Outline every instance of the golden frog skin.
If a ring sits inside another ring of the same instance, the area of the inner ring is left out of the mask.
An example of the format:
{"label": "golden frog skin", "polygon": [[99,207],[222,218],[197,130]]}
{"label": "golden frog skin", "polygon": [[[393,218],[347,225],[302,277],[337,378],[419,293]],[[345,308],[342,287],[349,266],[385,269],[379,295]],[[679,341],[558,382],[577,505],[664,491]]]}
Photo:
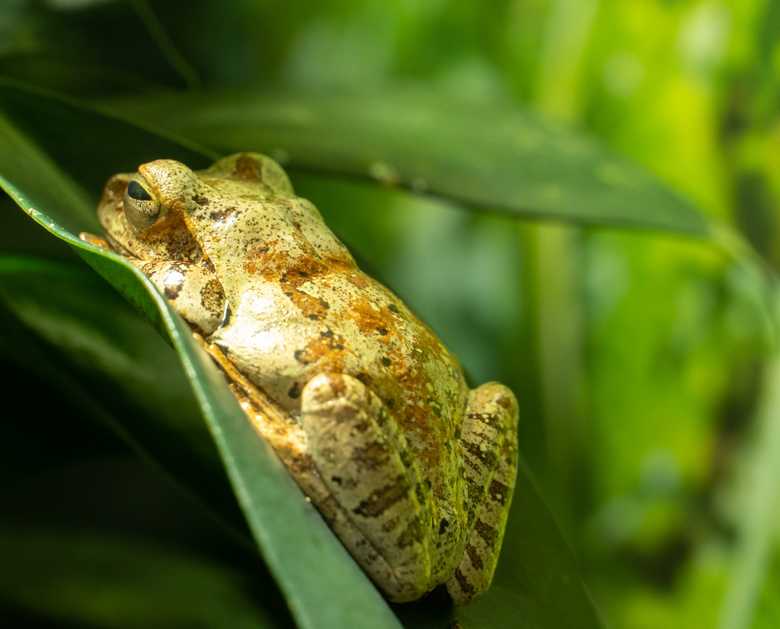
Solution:
{"label": "golden frog skin", "polygon": [[125,255],[150,278],[192,328],[196,336],[225,373],[230,386],[255,427],[268,442],[362,568],[392,601],[411,601],[443,583],[457,604],[464,604],[488,588],[495,569],[514,486],[517,463],[517,404],[510,389],[492,382],[469,391],[458,363],[431,330],[416,318],[397,296],[360,270],[344,245],[333,235],[312,203],[296,196],[284,171],[272,159],[253,152],[223,158],[204,171],[194,172],[180,162],[162,159],[141,165],[137,173],[116,175],[107,182],[97,213],[107,240],[84,234],[84,238]]}

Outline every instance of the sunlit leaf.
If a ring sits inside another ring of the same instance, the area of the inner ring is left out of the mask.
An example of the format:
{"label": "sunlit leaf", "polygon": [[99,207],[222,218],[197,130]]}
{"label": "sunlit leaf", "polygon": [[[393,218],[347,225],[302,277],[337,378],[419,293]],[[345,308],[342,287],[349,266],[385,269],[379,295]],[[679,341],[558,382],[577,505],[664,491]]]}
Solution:
{"label": "sunlit leaf", "polygon": [[773,555],[772,543],[777,531],[777,514],[779,505],[778,480],[780,476],[780,356],[776,350],[766,372],[763,398],[760,403],[757,428],[745,484],[746,489],[742,504],[744,515],[738,521],[739,534],[729,587],[723,606],[720,622],[720,629],[748,629],[752,627],[767,570]]}

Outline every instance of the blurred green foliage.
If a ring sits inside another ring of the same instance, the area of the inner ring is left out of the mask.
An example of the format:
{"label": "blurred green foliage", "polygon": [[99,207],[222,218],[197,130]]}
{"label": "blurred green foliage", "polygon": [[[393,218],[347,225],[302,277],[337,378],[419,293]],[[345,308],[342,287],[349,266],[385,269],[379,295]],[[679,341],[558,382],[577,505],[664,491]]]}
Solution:
{"label": "blurred green foliage", "polygon": [[[578,555],[597,606],[610,626],[632,629],[708,627],[768,629],[777,625],[780,567],[775,524],[746,617],[729,611],[752,489],[750,467],[762,442],[760,417],[773,417],[772,393],[766,325],[760,313],[762,278],[709,244],[660,235],[531,223],[463,210],[436,200],[315,175],[298,175],[295,185],[316,202],[338,234],[426,319],[463,360],[474,380],[499,379],[511,385],[520,397],[522,449]],[[235,0],[228,11],[222,3],[116,2],[10,0],[0,11],[0,74],[99,104],[142,98],[159,90],[291,88],[368,91],[411,81],[440,96],[528,108],[590,135],[651,171],[697,205],[708,217],[741,231],[771,270],[780,268],[780,101],[780,4],[771,0],[714,1],[526,0],[397,2],[326,0],[320,3]],[[1,251],[47,253],[34,237],[22,248],[3,205]]]}

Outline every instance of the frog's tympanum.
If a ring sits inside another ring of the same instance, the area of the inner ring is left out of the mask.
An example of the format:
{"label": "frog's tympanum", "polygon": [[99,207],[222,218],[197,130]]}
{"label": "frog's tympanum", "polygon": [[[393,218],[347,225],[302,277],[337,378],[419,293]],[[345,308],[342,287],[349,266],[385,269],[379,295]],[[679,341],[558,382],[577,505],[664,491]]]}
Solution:
{"label": "frog's tympanum", "polygon": [[83,236],[124,255],[149,277],[191,327],[197,338],[225,373],[230,386],[259,434],[269,442],[289,471],[363,569],[392,601],[411,601],[443,583],[457,604],[464,604],[489,587],[496,565],[517,472],[517,403],[511,391],[499,383],[488,383],[469,391],[459,364],[435,335],[391,291],[361,271],[344,245],[334,236],[313,204],[296,196],[284,171],[271,158],[251,152],[223,158],[206,170],[194,172],[180,162],[162,159],[141,165],[136,173],[114,175],[107,183],[97,212],[106,237]]}

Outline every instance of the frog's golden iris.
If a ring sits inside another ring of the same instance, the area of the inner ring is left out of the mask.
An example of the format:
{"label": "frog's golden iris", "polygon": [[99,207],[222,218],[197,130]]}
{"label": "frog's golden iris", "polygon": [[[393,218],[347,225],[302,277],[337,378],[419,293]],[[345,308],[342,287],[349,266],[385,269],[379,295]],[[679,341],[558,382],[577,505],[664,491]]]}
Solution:
{"label": "frog's golden iris", "polygon": [[151,279],[193,329],[201,343],[227,375],[229,385],[257,430],[271,445],[356,560],[391,600],[409,602],[443,583],[458,604],[466,603],[489,586],[497,561],[515,481],[517,461],[517,404],[510,389],[492,382],[469,391],[458,362],[427,327],[392,292],[362,272],[312,204],[296,196],[284,171],[269,157],[244,152],[220,160],[206,170],[195,172],[174,160],[158,160],[141,165],[136,174],[116,174],[107,184],[97,212],[107,237],[103,244],[125,255]]}

